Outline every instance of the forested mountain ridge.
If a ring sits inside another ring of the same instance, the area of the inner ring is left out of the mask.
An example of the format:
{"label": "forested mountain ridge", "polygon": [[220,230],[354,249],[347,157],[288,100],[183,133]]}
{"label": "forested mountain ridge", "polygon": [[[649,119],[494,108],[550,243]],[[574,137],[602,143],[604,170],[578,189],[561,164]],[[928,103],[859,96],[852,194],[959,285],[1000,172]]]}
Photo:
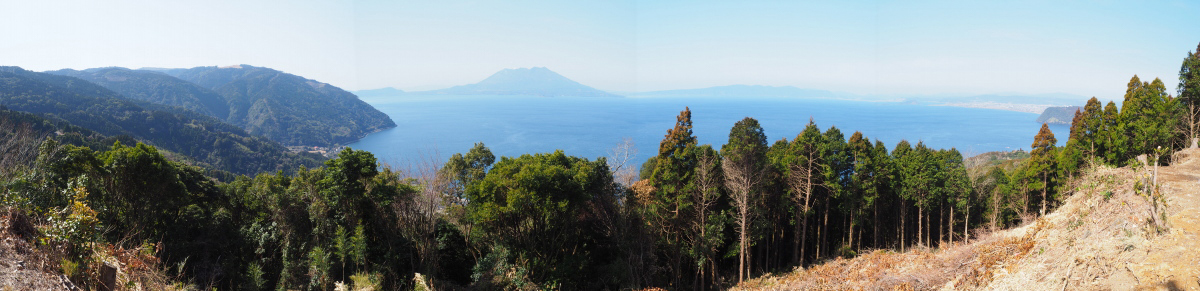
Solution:
{"label": "forested mountain ridge", "polygon": [[1,67],[0,72],[0,104],[10,109],[43,115],[52,119],[61,119],[73,125],[88,129],[107,136],[129,136],[141,141],[181,154],[220,170],[241,174],[254,174],[264,171],[288,170],[303,165],[312,166],[317,164],[318,158],[288,153],[286,149],[279,144],[261,137],[250,135],[240,128],[225,123],[214,118],[179,108],[126,99],[119,94],[87,81],[72,77],[27,71],[17,67]]}
{"label": "forested mountain ridge", "polygon": [[606,92],[578,83],[544,67],[535,67],[531,68],[504,69],[477,83],[457,86],[445,89],[421,92],[416,92],[413,94],[481,95],[526,95],[552,97],[561,96],[602,97],[621,97],[618,95]]}
{"label": "forested mountain ridge", "polygon": [[95,83],[131,99],[172,106],[176,106],[224,120],[229,117],[229,106],[224,97],[211,90],[160,72],[141,70],[133,70],[116,67],[94,68],[81,71],[67,69],[45,72],[52,74],[75,77]]}
{"label": "forested mountain ridge", "polygon": [[373,132],[397,126],[388,116],[372,107],[351,93],[328,84],[267,68],[240,65],[227,67],[199,67],[188,69],[158,69],[158,71],[201,86],[219,94],[227,101],[228,113],[225,121],[243,128],[251,134],[262,135],[286,145],[327,146],[349,143]]}

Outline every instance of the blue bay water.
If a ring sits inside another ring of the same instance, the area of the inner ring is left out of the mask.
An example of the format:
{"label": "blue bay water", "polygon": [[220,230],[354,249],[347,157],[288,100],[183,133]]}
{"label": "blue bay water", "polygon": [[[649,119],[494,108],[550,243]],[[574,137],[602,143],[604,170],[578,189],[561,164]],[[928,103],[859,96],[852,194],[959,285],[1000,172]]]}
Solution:
{"label": "blue bay water", "polygon": [[[967,156],[990,151],[1022,149],[1028,150],[1040,126],[1035,121],[1037,114],[998,110],[935,106],[889,102],[871,102],[817,99],[743,98],[579,98],[518,96],[424,96],[402,95],[393,97],[378,97],[364,100],[392,118],[398,127],[371,134],[348,147],[373,152],[380,161],[396,165],[410,165],[429,159],[444,160],[454,153],[465,152],[476,142],[484,142],[498,157],[563,150],[566,154],[589,158],[606,157],[623,138],[632,138],[637,150],[634,162],[639,164],[646,159],[657,154],[658,144],[673,126],[680,111],[689,106],[692,112],[693,130],[700,144],[710,144],[717,148],[726,142],[730,128],[743,117],[753,117],[760,122],[770,143],[783,138],[794,139],[812,119],[824,131],[833,125],[839,128],[847,139],[854,131],[861,131],[869,139],[882,141],[891,149],[902,139],[915,144],[920,141],[933,148],[956,148]],[[1062,145],[1068,134],[1068,126],[1050,126]]]}

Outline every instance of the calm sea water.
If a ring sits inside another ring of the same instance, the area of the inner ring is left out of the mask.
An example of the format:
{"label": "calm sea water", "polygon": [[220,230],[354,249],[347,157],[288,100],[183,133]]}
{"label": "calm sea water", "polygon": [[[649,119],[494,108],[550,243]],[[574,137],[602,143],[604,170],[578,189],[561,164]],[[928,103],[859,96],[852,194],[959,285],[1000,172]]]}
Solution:
{"label": "calm sea water", "polygon": [[[454,153],[465,152],[476,142],[484,142],[498,157],[563,150],[566,154],[590,158],[605,157],[624,138],[632,138],[638,151],[634,160],[638,163],[657,153],[658,144],[675,122],[677,114],[686,107],[691,107],[694,133],[701,144],[711,144],[717,148],[727,142],[729,129],[745,116],[759,120],[771,144],[781,138],[794,139],[812,118],[823,131],[832,126],[838,127],[848,139],[854,131],[860,131],[870,139],[883,141],[891,150],[899,140],[923,141],[932,148],[956,148],[966,155],[1022,148],[1028,150],[1041,125],[1034,122],[1036,114],[997,110],[934,106],[888,102],[868,102],[814,99],[740,98],[560,98],[513,96],[403,96],[363,99],[392,118],[398,127],[372,134],[348,146],[374,153],[381,162],[404,165],[431,159],[444,160]],[[1065,126],[1050,126],[1062,144],[1070,130]]]}

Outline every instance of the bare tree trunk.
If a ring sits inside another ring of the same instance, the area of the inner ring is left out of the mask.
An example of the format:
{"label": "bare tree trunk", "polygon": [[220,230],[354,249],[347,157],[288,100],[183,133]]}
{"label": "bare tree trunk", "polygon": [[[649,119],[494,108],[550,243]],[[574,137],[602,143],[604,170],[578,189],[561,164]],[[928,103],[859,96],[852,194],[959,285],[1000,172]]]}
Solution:
{"label": "bare tree trunk", "polygon": [[828,239],[827,241],[829,231],[828,226],[829,210],[831,202],[829,198],[826,198],[826,202],[824,206],[822,227],[820,233],[820,242],[819,247],[826,245],[824,253],[819,250],[817,251],[818,256],[829,253],[827,247]]}
{"label": "bare tree trunk", "polygon": [[1043,172],[1042,174],[1043,178],[1043,184],[1041,196],[1042,200],[1041,208],[1039,216],[1044,216],[1046,211],[1047,203],[1047,194],[1048,182],[1047,173]]}
{"label": "bare tree trunk", "polygon": [[755,206],[751,195],[761,180],[763,169],[757,168],[757,162],[751,158],[745,158],[739,159],[727,158],[722,161],[726,185],[732,193],[732,199],[738,214],[737,222],[739,229],[739,283],[744,280],[747,272],[746,266],[748,243],[748,226],[751,222],[751,211],[750,207]]}
{"label": "bare tree trunk", "polygon": [[743,213],[739,222],[739,283],[743,281],[745,276],[746,248],[746,215]]}
{"label": "bare tree trunk", "polygon": [[813,163],[811,158],[807,161],[807,166],[795,165],[791,166],[791,172],[789,178],[789,184],[794,192],[798,194],[793,197],[793,201],[797,203],[798,209],[797,208],[796,218],[799,223],[796,224],[796,236],[793,242],[793,248],[792,261],[797,264],[803,266],[806,259],[807,223],[813,189],[812,176]]}
{"label": "bare tree trunk", "polygon": [[991,197],[992,197],[992,212],[990,216],[990,228],[994,231],[997,227],[997,221],[999,217],[999,213],[1000,191],[997,189],[993,189]]}
{"label": "bare tree trunk", "polygon": [[873,203],[873,214],[872,219],[873,228],[872,243],[872,247],[879,248],[879,226],[881,222],[879,219],[879,215],[878,198],[877,196],[875,203]]}
{"label": "bare tree trunk", "polygon": [[799,239],[800,243],[800,254],[801,254],[799,263],[803,266],[807,260],[806,251],[807,250],[806,245],[807,240],[808,220],[806,214],[802,220],[801,230]]}
{"label": "bare tree trunk", "polygon": [[918,207],[918,231],[917,238],[918,242],[923,244],[925,239],[923,235],[924,226],[923,211],[923,207],[919,206]]}
{"label": "bare tree trunk", "polygon": [[941,203],[942,205],[938,208],[938,212],[936,228],[935,230],[938,232],[939,245],[940,245],[948,240],[949,233],[947,233],[943,227],[944,227],[947,220],[946,211],[946,207],[945,203]]}
{"label": "bare tree trunk", "polygon": [[949,241],[952,246],[954,242],[954,209],[954,205],[952,204],[950,208],[950,213],[948,226],[949,236]]}
{"label": "bare tree trunk", "polygon": [[970,208],[970,202],[968,202],[966,208],[965,207],[964,225],[963,244],[967,243],[969,240],[969,230]]}
{"label": "bare tree trunk", "polygon": [[904,198],[900,198],[900,251],[904,251],[907,246],[907,242],[905,242],[905,227],[909,223],[905,220],[908,220],[908,206],[906,206]]}
{"label": "bare tree trunk", "polygon": [[[799,261],[800,253],[801,243],[803,239],[803,227],[802,223],[795,223],[795,229],[794,234],[796,237],[793,241],[792,263],[797,264],[803,266],[803,262]],[[797,219],[802,219],[801,217]]]}
{"label": "bare tree trunk", "polygon": [[855,228],[855,214],[852,213],[850,216],[849,227],[849,245],[848,245],[850,249],[855,250],[854,246],[855,240],[854,236]]}

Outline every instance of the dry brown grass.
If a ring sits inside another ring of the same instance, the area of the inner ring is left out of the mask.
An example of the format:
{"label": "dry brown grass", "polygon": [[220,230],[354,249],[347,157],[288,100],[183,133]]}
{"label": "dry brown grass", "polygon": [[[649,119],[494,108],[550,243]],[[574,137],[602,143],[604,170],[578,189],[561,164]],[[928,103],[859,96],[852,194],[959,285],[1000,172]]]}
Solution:
{"label": "dry brown grass", "polygon": [[[147,245],[131,249],[127,249],[109,244],[97,244],[91,247],[90,256],[81,263],[67,260],[66,249],[61,243],[37,243],[41,235],[35,220],[16,210],[6,209],[0,213],[0,288],[9,287],[19,290],[100,290],[102,285],[108,285],[113,290],[177,290],[191,287],[179,284],[164,271],[160,261],[156,256],[159,246]],[[70,276],[64,273],[64,264],[81,264],[72,268],[78,272]],[[113,282],[103,278],[104,270],[107,266],[113,270]]]}

